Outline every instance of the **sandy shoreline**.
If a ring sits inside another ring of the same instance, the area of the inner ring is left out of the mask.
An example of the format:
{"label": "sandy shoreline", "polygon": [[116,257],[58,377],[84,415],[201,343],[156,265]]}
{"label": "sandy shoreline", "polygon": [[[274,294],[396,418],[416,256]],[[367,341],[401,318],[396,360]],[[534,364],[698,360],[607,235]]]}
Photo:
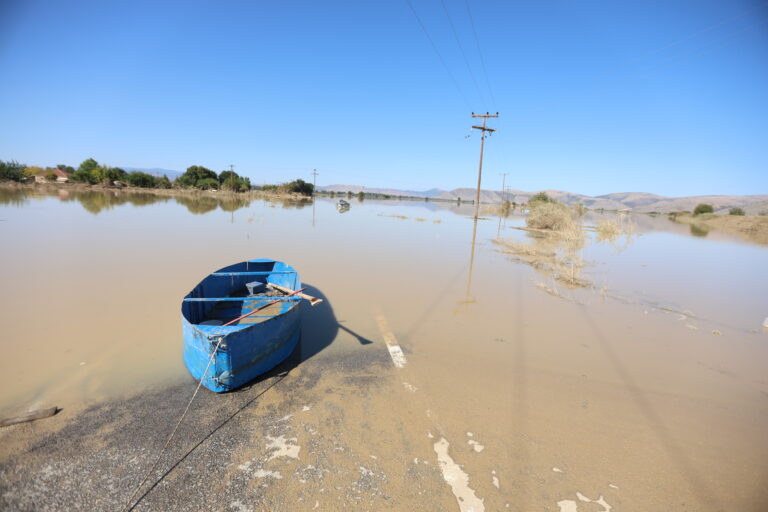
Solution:
{"label": "sandy shoreline", "polygon": [[768,245],[768,216],[742,216],[728,215],[706,214],[695,216],[688,214],[682,214],[670,219],[676,222],[690,225],[694,228],[699,228],[703,234],[711,230],[716,230],[734,234],[751,242],[764,245]]}

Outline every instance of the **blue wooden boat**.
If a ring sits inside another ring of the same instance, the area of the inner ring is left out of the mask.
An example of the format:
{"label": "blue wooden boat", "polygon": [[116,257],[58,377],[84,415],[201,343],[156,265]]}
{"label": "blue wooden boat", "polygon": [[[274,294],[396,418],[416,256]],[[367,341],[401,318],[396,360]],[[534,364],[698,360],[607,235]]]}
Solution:
{"label": "blue wooden boat", "polygon": [[[301,290],[301,282],[296,270],[283,262],[267,259],[256,259],[227,266],[207,276],[182,300],[183,351],[185,364],[194,378],[198,380],[205,374],[202,384],[214,392],[224,392],[241,386],[273,368],[289,356],[301,338],[300,314],[302,298],[314,298],[289,292]],[[217,345],[219,347],[206,373],[206,368]],[[223,325],[235,319],[239,319],[230,325]],[[255,313],[239,318],[257,309]]]}

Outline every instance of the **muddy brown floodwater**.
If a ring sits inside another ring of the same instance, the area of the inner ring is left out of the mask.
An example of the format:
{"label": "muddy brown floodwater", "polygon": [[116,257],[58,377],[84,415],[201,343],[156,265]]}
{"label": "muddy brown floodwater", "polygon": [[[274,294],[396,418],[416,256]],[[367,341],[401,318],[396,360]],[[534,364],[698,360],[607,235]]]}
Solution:
{"label": "muddy brown floodwater", "polygon": [[[523,216],[486,217],[473,226],[471,206],[429,202],[353,200],[349,211],[337,211],[332,200],[303,203],[156,197],[118,193],[74,193],[65,190],[53,196],[0,191],[2,361],[0,365],[0,416],[56,405],[64,409],[57,417],[0,430],[0,507],[7,510],[108,509],[120,508],[147,469],[195,387],[181,360],[180,300],[206,273],[231,263],[264,256],[295,265],[311,293],[325,297],[326,303],[305,313],[304,343],[285,372],[269,375],[241,393],[204,393],[183,430],[177,454],[163,466],[164,481],[147,492],[135,510],[408,510],[605,512],[625,510],[768,511],[768,335],[761,324],[768,315],[768,249],[718,232],[698,233],[660,217],[632,214],[632,234],[601,242],[592,230],[578,246],[559,248],[515,227],[525,226]],[[575,257],[569,280],[536,263],[504,252],[504,244],[526,244]],[[592,227],[612,216],[589,213],[583,223]],[[211,494],[201,483],[212,470],[218,475]]]}

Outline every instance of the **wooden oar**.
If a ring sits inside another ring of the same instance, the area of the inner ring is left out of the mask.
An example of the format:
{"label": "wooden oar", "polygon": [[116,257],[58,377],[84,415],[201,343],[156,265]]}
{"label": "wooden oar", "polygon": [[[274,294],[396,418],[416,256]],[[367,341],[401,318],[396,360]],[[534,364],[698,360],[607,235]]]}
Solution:
{"label": "wooden oar", "polygon": [[267,283],[267,286],[273,289],[292,295],[295,293],[303,299],[308,300],[311,306],[315,306],[323,302],[323,299],[311,296],[307,294],[294,292],[294,291],[288,288],[277,285],[273,283]]}
{"label": "wooden oar", "polygon": [[[232,320],[222,325],[227,326],[231,325],[240,320],[249,316],[274,304],[281,302],[282,296],[280,299],[274,300],[267,303],[255,309],[250,312]],[[300,295],[300,292],[304,290],[303,289],[295,291],[285,296],[288,297],[294,295]]]}

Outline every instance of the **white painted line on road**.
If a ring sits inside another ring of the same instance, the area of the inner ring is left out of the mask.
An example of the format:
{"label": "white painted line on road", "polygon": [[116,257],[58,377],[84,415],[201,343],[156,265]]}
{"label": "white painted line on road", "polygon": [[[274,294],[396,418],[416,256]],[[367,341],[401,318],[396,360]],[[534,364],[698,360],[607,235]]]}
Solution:
{"label": "white painted line on road", "polygon": [[441,438],[433,447],[438,459],[438,463],[444,479],[450,487],[457,501],[461,512],[484,512],[484,508],[483,499],[477,497],[473,489],[469,488],[469,475],[463,471],[459,465],[449,456],[449,443],[445,438]]}
{"label": "white painted line on road", "polygon": [[406,358],[395,337],[389,328],[385,317],[380,313],[376,315],[376,320],[380,331],[388,348],[389,352],[394,364],[398,368],[403,368],[406,364]]}

